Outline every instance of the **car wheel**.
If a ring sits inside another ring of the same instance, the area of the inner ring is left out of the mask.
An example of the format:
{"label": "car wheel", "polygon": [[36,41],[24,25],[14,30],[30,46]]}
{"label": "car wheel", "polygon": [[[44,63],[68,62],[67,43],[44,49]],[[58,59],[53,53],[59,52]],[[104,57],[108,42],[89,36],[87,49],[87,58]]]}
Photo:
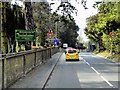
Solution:
{"label": "car wheel", "polygon": [[78,61],[79,61],[79,59],[75,59]]}
{"label": "car wheel", "polygon": [[68,61],[68,59],[65,60]]}

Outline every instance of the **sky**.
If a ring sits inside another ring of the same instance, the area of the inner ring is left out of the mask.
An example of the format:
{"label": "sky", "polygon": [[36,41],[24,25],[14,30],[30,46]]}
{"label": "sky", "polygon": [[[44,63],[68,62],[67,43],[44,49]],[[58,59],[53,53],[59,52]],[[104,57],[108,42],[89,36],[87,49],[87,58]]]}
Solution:
{"label": "sky", "polygon": [[87,4],[86,4],[88,9],[84,9],[84,7],[80,4],[78,4],[74,1],[76,0],[72,0],[72,4],[75,6],[78,11],[77,16],[75,15],[73,15],[74,19],[75,19],[76,23],[79,27],[80,29],[78,33],[80,37],[82,37],[84,41],[88,41],[87,37],[84,33],[84,29],[86,26],[86,18],[87,18],[93,15],[97,14],[97,9],[93,8],[92,6],[95,2],[95,0],[87,0]]}
{"label": "sky", "polygon": [[[95,2],[97,0],[87,0],[87,4],[86,4],[88,8],[88,9],[85,10],[83,6],[80,4],[82,3],[78,4],[75,0],[71,0],[71,4],[76,7],[77,11],[78,9],[77,16],[74,14],[71,15],[74,17],[76,23],[79,27],[80,28],[78,32],[79,36],[83,38],[84,41],[88,41],[87,37],[84,33],[84,29],[86,25],[86,18],[87,18],[93,15],[97,14],[97,9],[93,8],[92,6]],[[56,0],[55,4],[56,2],[56,4],[51,6],[52,9],[54,10],[58,9],[56,8],[59,4],[60,3]],[[46,1],[52,2],[54,1],[48,0]]]}

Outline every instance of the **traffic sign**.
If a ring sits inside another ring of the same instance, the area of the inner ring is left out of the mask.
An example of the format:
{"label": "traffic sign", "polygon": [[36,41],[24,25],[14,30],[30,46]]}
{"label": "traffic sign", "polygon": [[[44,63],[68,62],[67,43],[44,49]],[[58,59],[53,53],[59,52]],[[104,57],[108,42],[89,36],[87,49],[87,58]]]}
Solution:
{"label": "traffic sign", "polygon": [[22,41],[20,42],[25,41],[35,41],[35,31],[31,30],[17,30],[19,29],[15,30],[15,40],[18,41]]}
{"label": "traffic sign", "polygon": [[55,39],[54,42],[55,46],[56,45],[58,44],[58,40]]}
{"label": "traffic sign", "polygon": [[110,32],[110,34],[109,34],[111,38],[117,37],[116,36],[116,32]]}
{"label": "traffic sign", "polygon": [[52,30],[50,29],[47,34],[47,38],[52,39],[50,38],[54,38],[54,34]]}

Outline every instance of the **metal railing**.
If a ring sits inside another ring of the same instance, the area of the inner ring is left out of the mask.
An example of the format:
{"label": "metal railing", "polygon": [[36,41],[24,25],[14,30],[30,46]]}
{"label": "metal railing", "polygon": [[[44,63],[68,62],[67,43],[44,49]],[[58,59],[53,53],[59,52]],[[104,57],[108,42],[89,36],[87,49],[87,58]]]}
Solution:
{"label": "metal railing", "polygon": [[42,49],[38,49],[26,51],[21,52],[13,54],[9,54],[3,55],[2,53],[2,56],[0,60],[0,89],[2,89],[10,87],[11,85],[22,77],[24,76],[33,69],[39,65],[41,65],[41,64],[46,62],[49,58],[51,58],[53,54],[57,53],[60,50],[57,47],[55,48],[50,48]]}

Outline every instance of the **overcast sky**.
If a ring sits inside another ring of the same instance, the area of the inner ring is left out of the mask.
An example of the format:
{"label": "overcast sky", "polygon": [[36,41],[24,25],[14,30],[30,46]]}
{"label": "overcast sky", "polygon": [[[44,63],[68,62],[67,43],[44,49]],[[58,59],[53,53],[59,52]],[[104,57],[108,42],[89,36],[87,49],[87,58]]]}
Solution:
{"label": "overcast sky", "polygon": [[80,4],[75,3],[75,2],[76,1],[72,0],[72,4],[77,8],[78,12],[77,16],[75,15],[73,15],[74,18],[76,22],[80,29],[78,33],[79,33],[79,35],[85,40],[83,41],[87,41],[87,38],[85,34],[84,33],[84,29],[86,25],[86,18],[87,18],[93,15],[97,14],[97,9],[93,8],[92,6],[95,2],[95,0],[87,0],[87,5],[88,9],[84,9],[84,7]]}

